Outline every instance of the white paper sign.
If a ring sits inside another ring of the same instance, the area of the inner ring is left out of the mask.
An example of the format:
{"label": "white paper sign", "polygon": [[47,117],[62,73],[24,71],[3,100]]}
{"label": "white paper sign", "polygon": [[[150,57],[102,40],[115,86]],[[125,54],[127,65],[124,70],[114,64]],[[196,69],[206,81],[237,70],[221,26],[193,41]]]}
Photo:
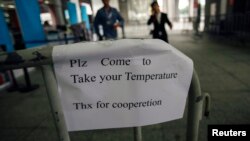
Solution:
{"label": "white paper sign", "polygon": [[174,48],[162,41],[151,39],[124,39],[122,40],[97,42],[81,43],[53,47],[53,54],[54,68],[58,84],[59,92],[68,130],[71,131],[112,128],[131,127],[154,124],[182,118],[184,111],[187,96],[193,72],[193,61]]}

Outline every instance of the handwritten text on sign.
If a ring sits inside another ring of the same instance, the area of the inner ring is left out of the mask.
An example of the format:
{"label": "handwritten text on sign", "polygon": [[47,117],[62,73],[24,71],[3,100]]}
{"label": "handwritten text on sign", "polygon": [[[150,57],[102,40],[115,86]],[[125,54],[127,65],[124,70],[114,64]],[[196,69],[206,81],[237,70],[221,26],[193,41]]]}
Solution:
{"label": "handwritten text on sign", "polygon": [[54,67],[58,84],[59,92],[68,130],[71,131],[109,128],[132,127],[159,123],[176,119],[181,118],[183,114],[187,95],[192,75],[193,67],[192,61],[184,55],[169,45],[161,41],[149,39],[145,40],[131,39],[125,39],[127,40],[107,41],[101,42],[83,43],[54,47],[53,54]]}

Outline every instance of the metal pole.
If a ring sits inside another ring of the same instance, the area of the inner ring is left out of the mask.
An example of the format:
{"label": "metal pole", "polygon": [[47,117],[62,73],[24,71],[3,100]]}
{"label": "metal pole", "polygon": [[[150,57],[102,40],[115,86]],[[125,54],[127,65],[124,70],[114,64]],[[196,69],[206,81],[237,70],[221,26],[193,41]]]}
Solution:
{"label": "metal pole", "polygon": [[134,132],[134,141],[142,141],[142,136],[141,127],[135,127],[133,128]]}
{"label": "metal pole", "polygon": [[45,65],[41,67],[42,72],[46,88],[49,101],[51,109],[52,114],[54,119],[54,121],[59,139],[59,141],[70,141],[70,139],[69,134],[67,130],[65,121],[61,105],[60,106],[60,101],[58,93],[57,84],[53,70],[51,66],[49,65]]}
{"label": "metal pole", "polygon": [[11,87],[6,90],[9,92],[11,92],[19,90],[19,86],[16,80],[15,76],[13,72],[13,70],[9,70],[10,74],[10,78],[12,83]]}
{"label": "metal pole", "polygon": [[65,44],[68,44],[67,34],[65,32],[64,34],[64,38]]}
{"label": "metal pole", "polygon": [[125,33],[125,29],[123,28],[125,28],[123,24],[122,29],[122,38],[125,39],[126,37]]}
{"label": "metal pole", "polygon": [[38,86],[40,85],[35,84],[32,84],[30,78],[28,71],[28,70],[25,66],[23,69],[25,81],[26,85],[23,87],[21,87],[20,86],[19,91],[23,93],[32,91],[40,87]]}
{"label": "metal pole", "polygon": [[194,71],[190,88],[189,92],[188,101],[188,110],[187,133],[186,135],[187,141],[197,141],[198,139],[199,122],[200,122],[202,115],[202,110],[203,98],[201,94],[201,91],[199,79],[197,74],[194,69]]}

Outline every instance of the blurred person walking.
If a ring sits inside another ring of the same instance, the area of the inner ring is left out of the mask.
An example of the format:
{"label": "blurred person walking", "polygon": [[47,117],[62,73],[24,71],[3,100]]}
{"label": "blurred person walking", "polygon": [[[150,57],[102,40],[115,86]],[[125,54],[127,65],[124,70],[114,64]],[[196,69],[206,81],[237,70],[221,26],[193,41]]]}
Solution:
{"label": "blurred person walking", "polygon": [[195,34],[196,36],[200,36],[199,30],[201,18],[201,6],[199,2],[195,3],[195,4],[197,8],[196,9],[197,11],[195,15],[197,15],[193,18],[195,18],[194,21],[194,28]]}
{"label": "blurred person walking", "polygon": [[168,43],[168,37],[165,27],[165,23],[167,23],[171,30],[172,28],[172,24],[168,18],[167,14],[161,12],[158,4],[157,1],[155,1],[151,3],[152,13],[152,14],[149,19],[147,23],[149,25],[153,23],[154,27],[153,31],[152,32],[153,38],[158,39],[160,39]]}
{"label": "blurred person walking", "polygon": [[[117,28],[119,27],[123,27],[124,25],[124,21],[122,17],[118,11],[114,8],[109,5],[110,0],[102,0],[102,1],[104,5],[105,6],[98,10],[94,21],[94,25],[95,31],[99,38],[99,40],[103,40],[103,35],[104,37],[106,39],[116,39],[118,35],[117,34]],[[100,24],[101,25],[103,30],[103,34],[102,36],[100,32],[101,32],[99,28]]]}

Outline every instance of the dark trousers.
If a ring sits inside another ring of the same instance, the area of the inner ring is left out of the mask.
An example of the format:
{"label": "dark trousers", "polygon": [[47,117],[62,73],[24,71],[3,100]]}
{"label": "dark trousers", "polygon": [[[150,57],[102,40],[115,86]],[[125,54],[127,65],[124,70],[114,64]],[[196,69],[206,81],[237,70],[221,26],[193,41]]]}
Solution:
{"label": "dark trousers", "polygon": [[166,35],[162,35],[164,36],[156,36],[152,38],[156,39],[160,39],[168,43],[169,43],[168,38],[168,36]]}

